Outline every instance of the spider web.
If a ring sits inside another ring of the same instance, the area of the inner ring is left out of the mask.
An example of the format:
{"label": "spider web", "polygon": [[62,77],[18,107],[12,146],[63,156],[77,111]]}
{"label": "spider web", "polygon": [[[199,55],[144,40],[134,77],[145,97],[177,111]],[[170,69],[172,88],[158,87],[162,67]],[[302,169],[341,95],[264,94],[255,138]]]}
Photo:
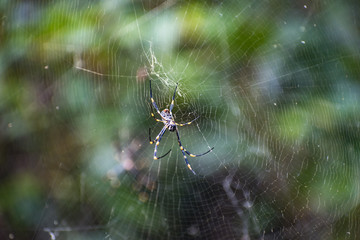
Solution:
{"label": "spider web", "polygon": [[[1,57],[12,56],[0,69],[3,73],[0,111],[4,134],[1,138],[2,152],[5,160],[16,159],[4,176],[3,192],[7,197],[0,202],[5,214],[0,217],[1,235],[6,238],[43,239],[359,239],[360,168],[359,99],[359,3],[350,1],[341,4],[334,1],[134,1],[62,1],[19,2],[15,4],[2,4],[4,47]],[[153,140],[164,126],[151,117],[149,79],[152,80],[153,96],[160,110],[168,108],[177,83],[178,85],[173,113],[177,123],[184,123],[200,117],[189,126],[179,127],[181,142],[188,151],[197,155],[215,147],[210,153],[197,158],[187,157],[196,175],[186,167],[175,133],[167,131],[159,144],[158,157],[172,149],[166,157],[153,161],[154,145],[149,144],[148,128]],[[11,95],[5,89],[20,89]]]}

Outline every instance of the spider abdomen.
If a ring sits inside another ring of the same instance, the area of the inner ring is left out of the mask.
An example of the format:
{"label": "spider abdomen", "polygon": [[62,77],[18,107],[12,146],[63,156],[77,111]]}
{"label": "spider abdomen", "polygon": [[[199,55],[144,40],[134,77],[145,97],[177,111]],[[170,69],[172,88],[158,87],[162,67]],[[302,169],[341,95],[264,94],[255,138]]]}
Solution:
{"label": "spider abdomen", "polygon": [[169,131],[172,132],[176,130],[176,125],[174,124],[172,124],[168,126]]}

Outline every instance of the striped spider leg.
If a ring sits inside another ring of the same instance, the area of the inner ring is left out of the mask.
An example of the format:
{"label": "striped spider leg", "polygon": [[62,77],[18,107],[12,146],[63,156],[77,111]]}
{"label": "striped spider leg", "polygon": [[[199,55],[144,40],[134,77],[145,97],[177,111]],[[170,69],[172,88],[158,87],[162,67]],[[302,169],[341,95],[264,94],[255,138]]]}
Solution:
{"label": "striped spider leg", "polygon": [[157,136],[153,142],[151,139],[151,128],[149,128],[149,138],[150,144],[151,144],[155,143],[154,156],[154,160],[160,159],[164,157],[168,154],[170,153],[171,149],[166,153],[160,157],[157,157],[157,148],[160,143],[161,139],[165,132],[167,128],[167,126],[165,125]]}

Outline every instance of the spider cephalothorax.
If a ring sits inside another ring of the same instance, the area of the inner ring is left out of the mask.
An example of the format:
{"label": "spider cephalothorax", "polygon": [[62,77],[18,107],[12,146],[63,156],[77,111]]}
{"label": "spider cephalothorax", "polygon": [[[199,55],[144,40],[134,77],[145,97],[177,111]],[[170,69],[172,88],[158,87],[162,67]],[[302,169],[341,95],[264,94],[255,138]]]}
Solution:
{"label": "spider cephalothorax", "polygon": [[173,117],[171,112],[167,109],[165,109],[160,113],[162,118],[163,120],[164,118],[164,120],[168,126],[169,131],[173,132],[174,131],[176,130],[176,124]]}
{"label": "spider cephalothorax", "polygon": [[171,132],[176,132],[178,142],[180,149],[182,152],[185,162],[188,168],[195,174],[196,174],[192,169],[187,159],[186,154],[187,154],[191,157],[198,157],[206,154],[213,150],[214,146],[211,149],[204,153],[200,154],[193,154],[188,151],[182,146],[177,126],[182,126],[189,125],[193,122],[198,119],[198,117],[193,120],[189,122],[180,124],[175,122],[172,112],[173,106],[174,108],[174,102],[177,88],[177,84],[175,88],[175,89],[169,109],[164,109],[164,110],[160,112],[160,111],[152,96],[151,79],[149,80],[150,84],[150,95],[152,104],[161,118],[162,119],[157,119],[152,111],[151,115],[156,121],[164,123],[164,126],[160,132],[157,136],[153,142],[151,139],[151,135],[150,137],[151,129],[149,129],[149,136],[150,144],[157,143],[155,144],[154,155],[154,160],[159,159],[167,155],[171,150],[171,149],[165,154],[161,157],[157,157],[157,148],[160,143],[162,137],[167,129]]}

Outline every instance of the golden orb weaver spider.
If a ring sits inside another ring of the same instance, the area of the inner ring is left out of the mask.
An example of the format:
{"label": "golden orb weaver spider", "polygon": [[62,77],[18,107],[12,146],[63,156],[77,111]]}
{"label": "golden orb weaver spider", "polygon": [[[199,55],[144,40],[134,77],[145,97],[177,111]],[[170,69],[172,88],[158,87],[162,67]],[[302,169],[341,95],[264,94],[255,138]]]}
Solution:
{"label": "golden orb weaver spider", "polygon": [[172,114],[172,110],[174,106],[174,102],[177,88],[178,84],[176,85],[172,99],[169,109],[165,109],[160,112],[158,107],[152,96],[151,79],[149,79],[150,85],[150,96],[153,107],[154,107],[159,115],[160,115],[161,119],[157,119],[154,114],[152,109],[151,115],[156,121],[164,123],[164,126],[160,132],[157,136],[153,142],[151,139],[151,130],[149,127],[149,138],[150,144],[155,143],[154,154],[154,160],[156,160],[164,157],[170,153],[171,149],[166,153],[160,157],[157,157],[157,148],[160,143],[162,137],[167,129],[171,132],[176,132],[178,143],[183,155],[186,164],[192,173],[196,175],[195,171],[191,167],[190,163],[188,161],[186,154],[187,154],[191,157],[197,157],[202,156],[212,151],[214,147],[207,151],[201,154],[193,154],[186,150],[182,145],[179,134],[178,126],[182,126],[189,125],[193,122],[199,118],[198,117],[191,121],[186,123],[176,123]]}

